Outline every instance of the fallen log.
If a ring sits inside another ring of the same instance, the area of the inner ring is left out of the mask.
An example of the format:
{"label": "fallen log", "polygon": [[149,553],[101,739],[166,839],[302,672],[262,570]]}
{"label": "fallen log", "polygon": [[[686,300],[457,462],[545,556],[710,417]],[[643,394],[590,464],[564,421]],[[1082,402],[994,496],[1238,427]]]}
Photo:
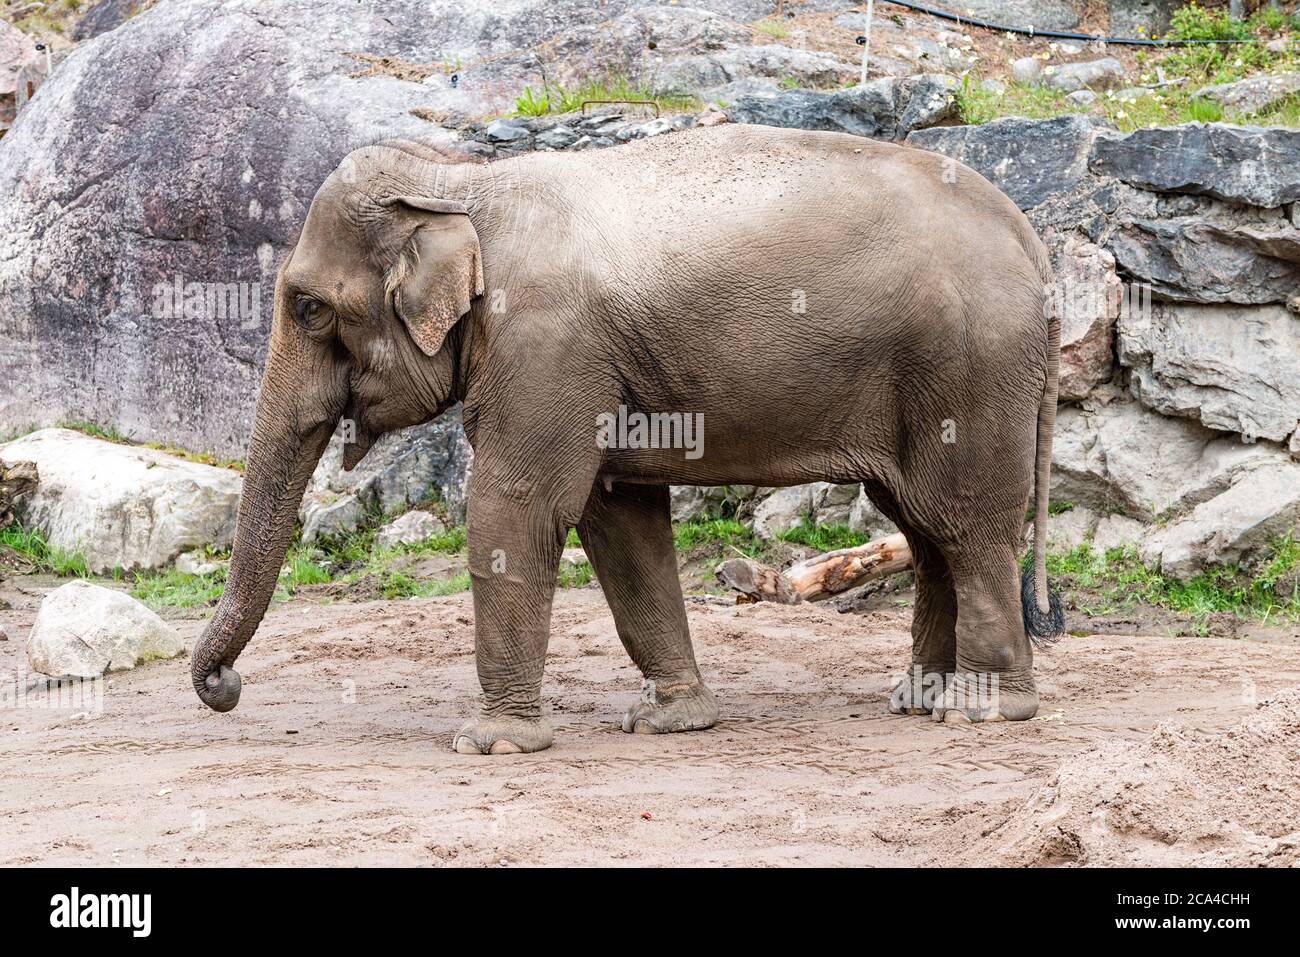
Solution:
{"label": "fallen log", "polygon": [[783,573],[771,567],[747,558],[735,558],[722,563],[715,574],[720,582],[738,592],[737,602],[766,601],[793,605],[802,601],[818,601],[849,590],[868,581],[912,568],[911,554],[903,533],[896,533],[859,546],[825,553],[793,565]]}
{"label": "fallen log", "polygon": [[6,527],[13,522],[12,505],[14,499],[37,486],[39,479],[37,468],[34,462],[19,462],[9,466],[0,460],[0,530]]}

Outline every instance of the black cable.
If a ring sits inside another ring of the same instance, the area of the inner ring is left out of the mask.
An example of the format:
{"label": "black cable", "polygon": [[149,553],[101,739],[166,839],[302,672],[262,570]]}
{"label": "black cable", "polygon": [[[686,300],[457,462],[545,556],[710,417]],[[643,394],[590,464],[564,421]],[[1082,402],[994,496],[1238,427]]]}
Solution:
{"label": "black cable", "polygon": [[959,15],[903,0],[881,0],[907,9],[943,19],[993,31],[1053,39],[1074,40],[1087,42],[1100,41],[1108,44],[1138,46],[1182,46],[1200,44],[1236,44],[1258,42],[1254,39],[1187,39],[1175,40],[1140,38],[1121,38],[1009,26],[992,23],[977,18]]}

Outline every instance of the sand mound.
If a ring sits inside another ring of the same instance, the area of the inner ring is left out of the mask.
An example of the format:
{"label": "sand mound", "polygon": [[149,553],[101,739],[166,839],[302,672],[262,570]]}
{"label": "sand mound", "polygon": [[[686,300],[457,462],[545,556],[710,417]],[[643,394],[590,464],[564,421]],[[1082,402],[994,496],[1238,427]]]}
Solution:
{"label": "sand mound", "polygon": [[1207,733],[1173,721],[1159,724],[1146,742],[1110,742],[1063,762],[1056,776],[981,845],[972,857],[987,862],[990,852],[1003,863],[1031,865],[1300,866],[1300,696],[1300,688],[1290,688],[1259,704],[1255,714],[1223,733]]}

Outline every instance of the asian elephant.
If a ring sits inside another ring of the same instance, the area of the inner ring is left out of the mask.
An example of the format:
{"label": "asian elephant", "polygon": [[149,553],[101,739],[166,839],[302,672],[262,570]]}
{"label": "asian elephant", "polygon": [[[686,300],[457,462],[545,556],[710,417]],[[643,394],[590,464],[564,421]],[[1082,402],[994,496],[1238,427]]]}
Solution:
{"label": "asian elephant", "polygon": [[[1046,291],[1051,278],[1044,247],[1017,206],[975,172],[937,154],[842,134],[722,125],[585,153],[536,152],[483,165],[412,141],[387,142],[352,151],[322,185],[277,279],[273,322],[226,589],[191,661],[198,697],[218,712],[234,708],[241,690],[233,664],[266,613],[305,487],[339,420],[355,423],[344,466],[352,468],[383,433],[431,420],[459,401],[475,457],[467,521],[482,711],[454,736],[455,751],[481,754],[538,751],[553,741],[540,696],[557,568],[567,532],[576,526],[613,613],[618,635],[644,677],[642,695],[622,720],[624,731],[663,732],[708,728],[719,714],[693,654],[673,546],[668,485],[863,483],[870,498],[907,535],[917,575],[912,657],[916,671],[942,678],[926,699],[901,682],[890,709],[949,720],[1027,719],[1038,709],[1030,640],[1061,633],[1060,603],[1048,588],[1044,558],[1050,454],[1057,395],[1059,326]],[[638,414],[703,426],[689,449],[610,425]],[[1032,478],[1035,492],[1034,570],[1021,581],[1018,562]],[[994,697],[963,697],[972,680],[992,677]]]}

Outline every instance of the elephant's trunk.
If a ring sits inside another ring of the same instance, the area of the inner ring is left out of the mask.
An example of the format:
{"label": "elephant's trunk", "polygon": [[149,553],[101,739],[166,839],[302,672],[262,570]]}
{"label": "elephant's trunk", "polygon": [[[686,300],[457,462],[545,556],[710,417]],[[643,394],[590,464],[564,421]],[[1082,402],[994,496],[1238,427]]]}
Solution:
{"label": "elephant's trunk", "polygon": [[303,408],[313,391],[294,381],[302,372],[294,373],[291,358],[273,343],[256,411],[227,582],[219,606],[192,654],[192,682],[199,697],[216,712],[233,710],[240,697],[241,682],[232,665],[259,625],[271,600],[294,529],[297,512],[307,484],[333,432],[340,411],[325,412]]}

